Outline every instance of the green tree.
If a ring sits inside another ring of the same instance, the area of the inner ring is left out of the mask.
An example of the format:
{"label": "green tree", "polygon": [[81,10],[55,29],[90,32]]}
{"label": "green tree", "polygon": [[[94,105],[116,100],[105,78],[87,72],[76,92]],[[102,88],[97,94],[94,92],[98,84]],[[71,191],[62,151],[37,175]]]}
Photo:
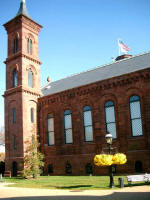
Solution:
{"label": "green tree", "polygon": [[[43,160],[44,156],[39,150],[40,143],[39,145],[39,143],[36,135],[34,134],[32,134],[31,139],[25,142],[26,144],[26,148],[24,160],[24,168],[23,173],[22,173],[24,178],[36,178],[40,175],[42,171],[41,169],[44,165],[44,164]],[[31,131],[34,132],[34,129]]]}
{"label": "green tree", "polygon": [[4,146],[5,144],[5,139],[4,128],[1,128],[0,133],[0,145]]}

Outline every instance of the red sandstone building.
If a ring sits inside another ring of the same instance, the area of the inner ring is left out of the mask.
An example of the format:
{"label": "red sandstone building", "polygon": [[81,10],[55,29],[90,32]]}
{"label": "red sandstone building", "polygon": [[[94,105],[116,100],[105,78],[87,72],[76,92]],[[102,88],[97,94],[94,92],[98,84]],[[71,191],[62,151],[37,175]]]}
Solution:
{"label": "red sandstone building", "polygon": [[61,175],[65,174],[82,175],[91,173],[94,174],[102,174],[107,173],[107,168],[99,168],[93,165],[93,156],[104,151],[106,147],[105,136],[108,131],[113,135],[113,146],[116,147],[116,151],[126,153],[128,161],[125,165],[115,167],[116,173],[150,172],[150,52],[145,54],[132,57],[132,56],[123,55],[111,64],[103,66],[53,82],[48,82],[46,86],[40,87],[40,62],[38,54],[38,35],[42,26],[31,19],[26,10],[25,0],[22,0],[16,17],[11,20],[4,25],[8,35],[8,56],[5,61],[6,65],[6,90],[4,94],[5,102],[6,160],[6,166],[5,175],[16,175],[24,168],[22,163],[26,147],[25,142],[31,135],[31,131],[33,124],[37,124],[37,132],[40,136],[41,150],[45,157],[44,173]]}

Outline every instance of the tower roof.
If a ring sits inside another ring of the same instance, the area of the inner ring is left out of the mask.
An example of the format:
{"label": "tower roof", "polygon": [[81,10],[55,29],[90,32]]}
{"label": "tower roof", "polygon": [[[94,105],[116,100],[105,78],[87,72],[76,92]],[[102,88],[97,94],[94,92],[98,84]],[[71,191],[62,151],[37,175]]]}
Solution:
{"label": "tower roof", "polygon": [[16,16],[23,15],[29,18],[30,18],[30,17],[27,10],[26,5],[26,0],[21,0],[20,5],[20,7]]}

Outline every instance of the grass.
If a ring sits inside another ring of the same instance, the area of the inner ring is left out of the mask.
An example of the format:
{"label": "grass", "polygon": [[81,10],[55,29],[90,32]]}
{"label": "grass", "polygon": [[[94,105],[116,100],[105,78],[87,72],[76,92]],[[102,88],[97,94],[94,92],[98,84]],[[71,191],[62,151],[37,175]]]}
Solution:
{"label": "grass", "polygon": [[[109,177],[107,176],[42,176],[37,179],[29,179],[17,178],[4,178],[4,181],[8,183],[14,183],[9,187],[14,187],[31,188],[50,189],[60,189],[79,190],[86,190],[99,189],[97,190],[104,189],[109,189]],[[129,186],[126,179],[126,176],[114,176],[114,179],[115,189],[120,187],[119,186],[118,179],[119,177],[123,177],[125,186]],[[140,183],[136,184],[132,184],[131,186],[140,185],[145,185],[145,183]]]}

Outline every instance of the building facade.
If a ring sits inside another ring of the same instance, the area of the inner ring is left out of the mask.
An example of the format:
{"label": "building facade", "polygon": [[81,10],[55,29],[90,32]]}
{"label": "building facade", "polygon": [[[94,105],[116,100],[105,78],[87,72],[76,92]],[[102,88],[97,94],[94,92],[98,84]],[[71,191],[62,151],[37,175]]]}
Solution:
{"label": "building facade", "polygon": [[107,173],[108,167],[101,168],[94,166],[93,161],[94,155],[107,151],[105,136],[108,131],[113,135],[113,152],[122,152],[126,154],[128,161],[125,165],[114,167],[114,169],[117,173],[150,172],[150,88],[150,52],[137,56],[124,55],[117,58],[115,62],[75,75],[53,82],[48,82],[46,86],[40,88],[40,61],[38,55],[38,36],[41,26],[30,18],[27,12],[25,2],[22,0],[16,17],[4,25],[7,31],[8,37],[8,56],[6,60],[6,90],[4,95],[5,99],[5,117],[6,139],[6,168],[5,175],[17,175],[23,168],[23,160],[26,147],[25,142],[30,135],[33,124],[36,124],[37,132],[40,136],[41,150],[45,157],[44,173],[49,174],[62,175],[66,174],[79,175],[92,174],[99,175]]}

